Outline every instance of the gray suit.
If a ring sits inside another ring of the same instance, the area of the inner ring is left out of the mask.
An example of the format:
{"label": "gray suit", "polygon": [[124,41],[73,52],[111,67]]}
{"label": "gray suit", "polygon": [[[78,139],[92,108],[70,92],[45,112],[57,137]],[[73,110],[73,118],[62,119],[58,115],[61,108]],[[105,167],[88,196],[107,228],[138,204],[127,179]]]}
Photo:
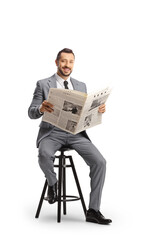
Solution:
{"label": "gray suit", "polygon": [[[101,154],[93,144],[90,140],[88,136],[85,131],[75,135],[66,132],[46,122],[41,121],[40,127],[37,139],[37,147],[39,147],[39,164],[47,179],[49,185],[54,185],[57,181],[53,166],[54,155],[56,151],[60,149],[64,145],[68,145],[75,149],[79,154],[85,161],[90,168],[91,186],[90,200],[89,207],[99,211],[100,206],[102,190],[104,182],[106,169],[106,161]],[[56,76],[54,75],[48,78],[38,81],[34,93],[32,102],[28,110],[28,114],[31,119],[36,119],[42,116],[39,111],[39,107],[43,101],[47,99],[49,88],[57,88]],[[83,92],[87,92],[85,83],[76,80],[71,77],[71,82],[75,90]]]}
{"label": "gray suit", "polygon": [[[36,119],[41,117],[43,115],[39,113],[39,107],[43,101],[47,99],[49,91],[49,88],[57,88],[57,83],[55,75],[51,76],[51,77],[38,81],[37,84],[36,88],[34,92],[34,96],[31,104],[28,110],[28,114],[31,119]],[[37,139],[37,147],[39,146],[39,142],[45,137],[49,135],[54,127],[54,126],[46,122],[41,121],[39,133]],[[79,91],[83,92],[87,92],[86,86],[85,83],[81,82],[78,81],[72,78],[71,77],[72,86],[73,84],[73,89]],[[85,131],[83,133],[84,136],[88,137]]]}

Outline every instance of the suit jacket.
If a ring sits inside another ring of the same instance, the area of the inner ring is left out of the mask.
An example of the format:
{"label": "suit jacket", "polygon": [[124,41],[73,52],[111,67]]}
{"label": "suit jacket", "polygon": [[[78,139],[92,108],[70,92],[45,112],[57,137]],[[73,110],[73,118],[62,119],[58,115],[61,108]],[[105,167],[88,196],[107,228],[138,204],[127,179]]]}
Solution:
{"label": "suit jacket", "polygon": [[[39,108],[43,101],[47,99],[50,87],[51,88],[57,88],[57,83],[55,73],[54,75],[48,78],[41,80],[38,81],[34,92],[32,101],[30,106],[28,110],[28,114],[31,119],[37,119],[41,117],[43,115],[39,113]],[[52,124],[42,121],[41,122],[39,126],[40,127],[37,139],[37,147],[39,146],[39,142],[45,137],[49,135],[55,126],[52,125]],[[83,92],[87,92],[86,86],[85,83],[75,80],[77,79],[71,78],[71,82],[73,86],[73,89],[79,91]],[[89,138],[85,131],[83,131],[82,134],[89,139]]]}

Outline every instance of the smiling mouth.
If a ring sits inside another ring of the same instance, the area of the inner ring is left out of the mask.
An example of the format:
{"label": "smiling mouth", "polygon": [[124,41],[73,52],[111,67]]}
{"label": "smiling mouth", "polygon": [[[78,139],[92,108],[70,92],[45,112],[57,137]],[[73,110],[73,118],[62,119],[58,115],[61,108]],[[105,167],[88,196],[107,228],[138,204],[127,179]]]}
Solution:
{"label": "smiling mouth", "polygon": [[62,69],[66,72],[70,71],[70,68],[63,67],[65,68]]}

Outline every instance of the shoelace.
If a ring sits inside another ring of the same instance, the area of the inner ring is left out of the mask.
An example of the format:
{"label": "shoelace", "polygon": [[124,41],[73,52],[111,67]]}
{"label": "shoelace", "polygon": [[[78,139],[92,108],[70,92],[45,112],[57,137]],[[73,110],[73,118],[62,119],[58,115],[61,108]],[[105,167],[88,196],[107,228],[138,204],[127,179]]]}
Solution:
{"label": "shoelace", "polygon": [[101,216],[104,217],[100,211],[96,212],[99,213],[97,214]]}

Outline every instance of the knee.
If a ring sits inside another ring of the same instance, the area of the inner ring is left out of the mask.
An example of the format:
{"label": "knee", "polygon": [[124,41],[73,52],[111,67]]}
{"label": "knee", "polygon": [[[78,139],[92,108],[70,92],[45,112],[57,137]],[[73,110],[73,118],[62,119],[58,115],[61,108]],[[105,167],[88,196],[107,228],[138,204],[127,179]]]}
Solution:
{"label": "knee", "polygon": [[39,164],[41,165],[46,164],[47,161],[52,159],[55,157],[51,155],[53,154],[48,153],[50,152],[45,150],[46,149],[41,150],[43,149],[39,149],[38,160],[39,160]]}
{"label": "knee", "polygon": [[106,163],[107,165],[106,159],[102,158],[100,162],[100,167],[105,169],[106,167]]}
{"label": "knee", "polygon": [[104,169],[105,171],[106,167],[107,162],[106,161],[103,157],[99,159],[96,161],[96,167],[102,169]]}

